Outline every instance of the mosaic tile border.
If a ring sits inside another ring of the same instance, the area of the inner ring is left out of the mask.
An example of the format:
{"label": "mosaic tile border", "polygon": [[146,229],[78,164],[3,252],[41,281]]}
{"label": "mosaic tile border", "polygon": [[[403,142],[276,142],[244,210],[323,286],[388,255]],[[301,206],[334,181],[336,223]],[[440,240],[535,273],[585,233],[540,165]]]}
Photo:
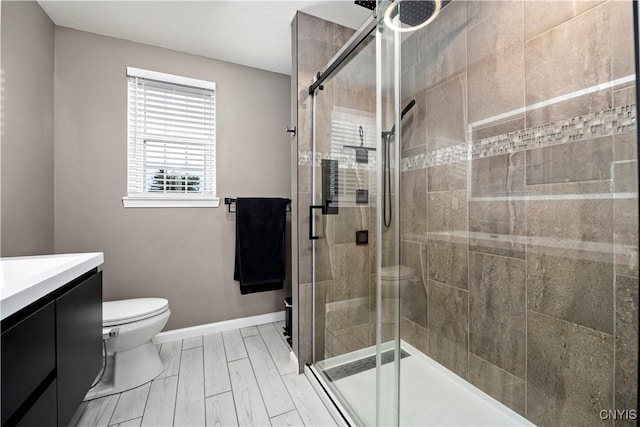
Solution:
{"label": "mosaic tile border", "polygon": [[518,152],[543,147],[606,136],[636,131],[636,115],[637,109],[635,103],[625,106],[614,108],[600,112],[582,115],[548,124],[490,137],[456,145],[427,153],[407,157],[402,159],[402,171],[420,169],[442,164],[451,163]]}
{"label": "mosaic tile border", "polygon": [[314,162],[316,166],[321,166],[321,160],[325,159],[332,160],[337,160],[348,169],[367,170],[375,170],[376,166],[376,158],[370,152],[368,163],[360,163],[356,162],[355,150],[353,154],[335,153],[317,153],[313,162],[312,163],[313,152],[309,150],[298,150],[298,165],[301,166],[310,165]]}
{"label": "mosaic tile border", "polygon": [[[441,149],[406,157],[401,159],[402,172],[411,170],[422,169],[432,166],[513,153],[542,147],[636,131],[636,125],[637,108],[635,104],[631,104],[595,113],[586,114],[548,124],[463,143]],[[337,153],[317,153],[313,160],[313,152],[309,150],[299,150],[298,155],[298,165],[302,166],[314,164],[319,167],[322,159],[338,160],[348,169],[369,170],[375,170],[376,164],[376,158],[370,154],[369,162],[365,164],[356,162],[355,152],[351,154]],[[468,134],[471,135],[471,127]]]}

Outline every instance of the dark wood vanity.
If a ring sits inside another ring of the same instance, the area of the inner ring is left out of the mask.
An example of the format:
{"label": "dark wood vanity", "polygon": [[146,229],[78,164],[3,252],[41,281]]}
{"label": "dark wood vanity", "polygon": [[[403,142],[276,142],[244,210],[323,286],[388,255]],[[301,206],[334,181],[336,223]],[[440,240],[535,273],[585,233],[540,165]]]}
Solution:
{"label": "dark wood vanity", "polygon": [[102,272],[94,268],[2,320],[0,324],[1,416],[2,426],[67,426],[102,367]]}

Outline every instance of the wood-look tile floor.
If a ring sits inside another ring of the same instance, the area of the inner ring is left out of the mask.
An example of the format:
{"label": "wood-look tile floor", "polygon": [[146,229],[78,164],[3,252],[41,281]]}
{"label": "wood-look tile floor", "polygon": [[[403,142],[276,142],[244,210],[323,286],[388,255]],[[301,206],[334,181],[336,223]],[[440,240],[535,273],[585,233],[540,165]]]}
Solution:
{"label": "wood-look tile floor", "polygon": [[161,344],[158,349],[165,368],[162,374],[149,383],[122,393],[82,402],[70,426],[304,426],[336,426],[335,422],[306,377],[298,374],[295,364],[289,359],[289,348],[282,333],[283,322],[277,322]]}

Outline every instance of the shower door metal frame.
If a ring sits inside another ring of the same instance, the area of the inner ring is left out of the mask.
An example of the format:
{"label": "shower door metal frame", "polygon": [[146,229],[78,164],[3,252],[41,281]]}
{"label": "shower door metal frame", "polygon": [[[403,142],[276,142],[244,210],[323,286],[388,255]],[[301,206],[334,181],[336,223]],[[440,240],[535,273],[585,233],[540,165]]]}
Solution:
{"label": "shower door metal frame", "polygon": [[367,20],[334,56],[329,62],[318,74],[309,88],[309,94],[313,97],[315,97],[315,90],[321,87],[322,83],[333,74],[336,69],[355,51],[377,27],[379,22],[374,14]]}

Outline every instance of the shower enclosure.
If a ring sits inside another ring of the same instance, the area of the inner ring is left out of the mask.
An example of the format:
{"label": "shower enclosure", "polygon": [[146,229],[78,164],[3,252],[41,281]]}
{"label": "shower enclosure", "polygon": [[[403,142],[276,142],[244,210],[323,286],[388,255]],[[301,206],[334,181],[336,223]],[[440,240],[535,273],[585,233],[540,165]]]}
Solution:
{"label": "shower enclosure", "polygon": [[378,0],[373,17],[348,39],[346,29],[324,25],[334,42],[341,34],[347,42],[309,84],[311,149],[297,155],[310,165],[308,200],[298,199],[298,209],[306,211],[311,243],[311,318],[313,372],[349,421],[359,425],[560,425],[633,424],[637,415],[638,361],[638,169],[635,12],[631,1],[467,1],[419,2]]}

